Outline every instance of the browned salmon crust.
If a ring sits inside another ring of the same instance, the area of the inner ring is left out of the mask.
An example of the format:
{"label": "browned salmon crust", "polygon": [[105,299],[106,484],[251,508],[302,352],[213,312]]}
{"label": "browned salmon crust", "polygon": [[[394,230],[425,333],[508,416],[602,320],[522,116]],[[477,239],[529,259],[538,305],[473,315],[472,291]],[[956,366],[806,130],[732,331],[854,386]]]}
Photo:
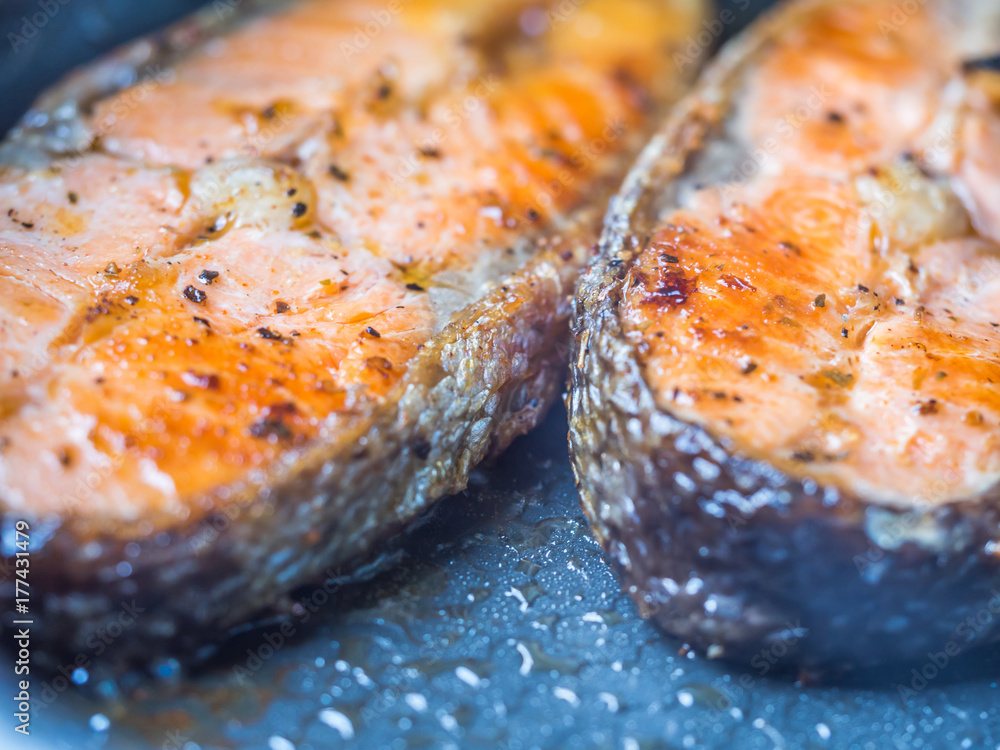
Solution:
{"label": "browned salmon crust", "polygon": [[[700,18],[700,1],[596,0],[572,15],[515,1],[482,5],[436,0],[392,4],[389,21],[368,32],[372,2],[270,4],[220,24],[211,10],[154,39],[142,41],[49,91],[0,150],[0,205],[9,224],[0,225],[0,341],[0,506],[5,530],[22,518],[32,525],[31,612],[38,665],[54,668],[79,653],[116,670],[171,655],[187,655],[264,611],[283,607],[295,585],[352,573],[438,498],[464,488],[470,471],[536,424],[558,394],[564,373],[569,299],[579,270],[592,253],[604,205],[663,107],[683,86],[670,54]],[[124,604],[142,612],[96,660],[94,635],[119,626]],[[12,572],[16,548],[5,534],[5,563]],[[12,575],[0,595],[13,598]]]}
{"label": "browned salmon crust", "polygon": [[599,258],[581,280],[574,315],[575,340],[568,402],[573,463],[585,512],[641,609],[669,631],[714,657],[738,660],[764,671],[798,668],[815,677],[980,647],[1000,639],[998,585],[1000,362],[997,206],[1000,165],[984,134],[997,132],[996,6],[980,2],[922,4],[898,23],[891,2],[818,2],[789,3],[727,47],[640,158],[609,211]]}

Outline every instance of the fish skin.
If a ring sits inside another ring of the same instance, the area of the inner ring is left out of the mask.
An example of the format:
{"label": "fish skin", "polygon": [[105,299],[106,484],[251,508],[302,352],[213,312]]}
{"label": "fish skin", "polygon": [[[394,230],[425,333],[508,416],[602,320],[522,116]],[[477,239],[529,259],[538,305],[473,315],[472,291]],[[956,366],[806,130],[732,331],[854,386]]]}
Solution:
{"label": "fish skin", "polygon": [[960,652],[993,642],[1000,626],[967,624],[995,600],[1000,562],[994,553],[1000,510],[1000,446],[996,439],[1000,353],[996,299],[1000,242],[993,216],[1000,188],[996,151],[988,136],[999,123],[996,72],[966,61],[991,58],[1000,16],[994,3],[927,3],[899,19],[897,3],[808,1],[787,3],[725,47],[644,152],[609,211],[598,259],[581,280],[575,305],[568,405],[574,470],[592,527],[645,615],[707,654],[770,671],[797,671],[817,680],[922,658],[954,641]]}
{"label": "fish skin", "polygon": [[[389,3],[304,1],[254,4],[222,18],[212,9],[83,69],[42,97],[0,149],[0,404],[0,509],[5,527],[25,518],[35,531],[31,566],[40,667],[58,668],[65,654],[84,653],[128,601],[144,612],[98,660],[112,674],[168,656],[204,655],[233,627],[288,606],[288,592],[309,581],[346,578],[388,549],[384,544],[443,497],[464,488],[470,471],[538,423],[562,388],[571,288],[594,247],[607,199],[662,111],[685,84],[670,55],[701,19],[701,1],[597,0],[567,15],[554,6],[525,33],[517,24],[526,2],[473,5],[448,0]],[[15,550],[2,550],[10,571]]]}

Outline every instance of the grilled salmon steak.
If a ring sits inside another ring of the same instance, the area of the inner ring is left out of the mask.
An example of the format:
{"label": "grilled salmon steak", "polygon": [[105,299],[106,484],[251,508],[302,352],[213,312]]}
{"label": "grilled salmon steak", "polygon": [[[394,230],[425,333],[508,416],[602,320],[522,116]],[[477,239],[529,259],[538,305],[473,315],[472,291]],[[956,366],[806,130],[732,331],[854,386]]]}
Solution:
{"label": "grilled salmon steak", "polygon": [[[305,0],[233,9],[225,3],[85,69],[44,95],[0,148],[0,501],[5,529],[26,520],[31,528],[31,604],[36,636],[64,651],[90,653],[91,636],[119,617],[123,601],[143,612],[104,657],[125,665],[200,645],[278,603],[296,585],[349,572],[437,498],[464,488],[470,470],[536,424],[560,389],[571,286],[596,241],[606,201],[684,79],[671,57],[701,18],[696,0],[591,0],[586,3]],[[12,571],[16,538],[5,533],[3,552]]]}
{"label": "grilled salmon steak", "polygon": [[643,607],[667,629],[716,656],[823,672],[926,657],[953,641],[959,651],[1000,638],[1000,619],[974,620],[984,607],[1000,607],[1000,284],[1000,8],[993,2],[818,1],[788,4],[727,47],[643,155],[612,206],[598,262],[583,280],[576,315],[577,339],[569,404],[575,469],[591,522]]}

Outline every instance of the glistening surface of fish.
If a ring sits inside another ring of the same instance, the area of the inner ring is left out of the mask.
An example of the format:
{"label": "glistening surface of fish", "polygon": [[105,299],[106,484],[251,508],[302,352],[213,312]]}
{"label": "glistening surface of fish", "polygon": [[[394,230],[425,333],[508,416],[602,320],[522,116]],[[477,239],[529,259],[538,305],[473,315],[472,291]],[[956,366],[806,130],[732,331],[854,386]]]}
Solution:
{"label": "glistening surface of fish", "polygon": [[896,3],[887,1],[790,3],[725,50],[635,168],[610,215],[600,259],[581,283],[570,417],[575,468],[592,523],[644,607],[666,627],[715,655],[773,668],[777,661],[818,669],[847,669],[938,653],[951,639],[963,649],[997,639],[1000,626],[975,619],[996,602],[1000,508],[1000,81],[995,55],[1000,49],[1000,6],[991,2]]}
{"label": "glistening surface of fish", "polygon": [[[423,0],[390,4],[312,1],[267,6],[231,19],[216,9],[81,72],[43,97],[3,147],[0,177],[0,497],[6,529],[20,518],[31,522],[33,607],[37,637],[77,653],[133,600],[144,613],[106,655],[122,664],[200,642],[244,621],[304,581],[353,568],[381,541],[440,496],[463,488],[471,468],[533,425],[558,392],[570,288],[596,237],[604,202],[645,137],[652,115],[677,92],[681,77],[669,55],[698,19],[699,3],[595,0],[580,6]],[[5,532],[7,562],[17,548]]]}

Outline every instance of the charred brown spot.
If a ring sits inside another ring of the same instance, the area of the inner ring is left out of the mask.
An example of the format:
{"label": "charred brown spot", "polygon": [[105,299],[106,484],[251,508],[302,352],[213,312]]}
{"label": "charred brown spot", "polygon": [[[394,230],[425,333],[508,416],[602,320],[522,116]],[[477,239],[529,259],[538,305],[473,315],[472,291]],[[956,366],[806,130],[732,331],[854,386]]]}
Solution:
{"label": "charred brown spot", "polygon": [[780,249],[791,252],[797,255],[801,255],[802,252],[800,247],[794,243],[790,241],[782,241],[778,243]]}
{"label": "charred brown spot", "polygon": [[266,407],[263,411],[263,415],[270,418],[283,418],[292,416],[298,413],[298,409],[294,402],[287,401],[273,404]]}
{"label": "charred brown spot", "polygon": [[192,370],[188,370],[181,374],[181,379],[185,384],[189,386],[207,390],[217,390],[219,387],[219,377],[215,374],[206,374],[198,373]]}
{"label": "charred brown spot", "polygon": [[198,276],[198,280],[207,285],[211,284],[220,276],[219,272],[213,270],[203,269]]}
{"label": "charred brown spot", "polygon": [[723,274],[720,278],[719,283],[728,288],[737,291],[742,291],[757,292],[756,287],[755,287],[747,281],[743,279],[730,274]]}
{"label": "charred brown spot", "polygon": [[275,302],[275,312],[278,314],[282,314],[287,312],[291,307],[284,301],[279,300]]}
{"label": "charred brown spot", "polygon": [[84,318],[85,322],[92,323],[100,317],[109,314],[110,310],[104,303],[92,306],[89,306],[86,311]]}
{"label": "charred brown spot", "polygon": [[685,304],[689,298],[697,289],[695,279],[685,276],[682,272],[674,270],[660,270],[657,284],[655,288],[645,299],[646,303],[664,307],[675,307]]}
{"label": "charred brown spot", "polygon": [[421,460],[426,460],[430,453],[431,447],[427,441],[423,439],[418,439],[413,445],[413,452],[416,457]]}
{"label": "charred brown spot", "polygon": [[290,341],[280,334],[266,327],[259,327],[256,332],[262,338],[269,340],[282,341],[287,343]]}
{"label": "charred brown spot", "polygon": [[853,387],[854,383],[854,375],[849,373],[845,373],[835,369],[822,370],[820,374],[826,379],[838,386],[849,389]]}
{"label": "charred brown spot", "polygon": [[366,368],[370,370],[378,373],[387,379],[392,369],[392,364],[387,358],[377,356],[365,359],[364,363]]}
{"label": "charred brown spot", "polygon": [[342,182],[347,182],[350,178],[349,174],[337,165],[330,165],[328,168],[328,173],[335,179]]}
{"label": "charred brown spot", "polygon": [[299,412],[294,402],[281,402],[267,406],[262,410],[261,417],[251,425],[249,430],[252,437],[259,438],[269,438],[273,436],[279,440],[287,440],[295,436],[286,421]]}
{"label": "charred brown spot", "polygon": [[284,422],[280,419],[262,418],[251,425],[249,429],[250,435],[255,438],[267,438],[274,437],[279,440],[287,440],[294,436],[292,432]]}

